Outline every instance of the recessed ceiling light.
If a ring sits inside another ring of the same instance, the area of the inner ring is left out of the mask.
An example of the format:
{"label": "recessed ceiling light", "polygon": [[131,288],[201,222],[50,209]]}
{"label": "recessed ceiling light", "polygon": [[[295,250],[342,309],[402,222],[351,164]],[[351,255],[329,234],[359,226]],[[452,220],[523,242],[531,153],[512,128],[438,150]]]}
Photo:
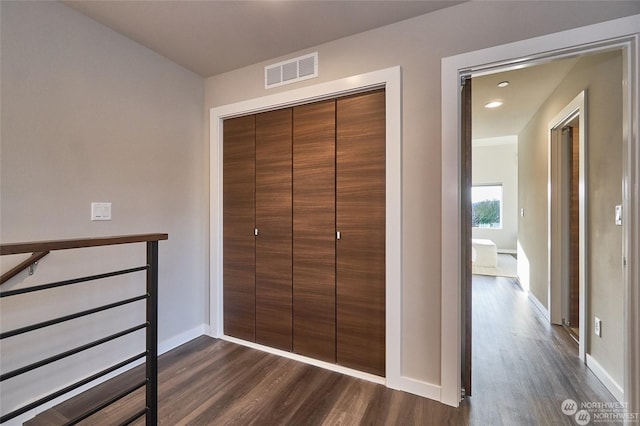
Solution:
{"label": "recessed ceiling light", "polygon": [[497,84],[497,86],[501,88],[507,87],[510,84],[509,81],[503,81]]}
{"label": "recessed ceiling light", "polygon": [[504,104],[502,103],[504,102],[497,100],[496,101],[492,101],[485,104],[484,107],[487,108],[496,108]]}

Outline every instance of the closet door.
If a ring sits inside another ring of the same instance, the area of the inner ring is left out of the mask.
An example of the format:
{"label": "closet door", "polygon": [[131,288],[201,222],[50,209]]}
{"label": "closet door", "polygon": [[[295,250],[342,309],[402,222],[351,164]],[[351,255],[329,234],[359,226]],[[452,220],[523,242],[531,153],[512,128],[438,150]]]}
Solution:
{"label": "closet door", "polygon": [[223,262],[223,278],[224,334],[251,341],[255,339],[255,264],[254,233],[255,215],[254,196],[255,169],[254,158],[254,116],[250,116],[225,120],[223,126]]}
{"label": "closet door", "polygon": [[256,115],[256,146],[255,150],[256,190],[256,227],[258,231],[256,238],[256,342],[288,351],[292,350],[292,112],[290,108]]}
{"label": "closet door", "polygon": [[384,376],[385,372],[385,95],[384,90],[337,99],[336,226],[342,237],[337,243],[337,363],[348,367]]}
{"label": "closet door", "polygon": [[293,164],[293,262],[294,352],[329,362],[335,362],[335,100],[294,107]]}

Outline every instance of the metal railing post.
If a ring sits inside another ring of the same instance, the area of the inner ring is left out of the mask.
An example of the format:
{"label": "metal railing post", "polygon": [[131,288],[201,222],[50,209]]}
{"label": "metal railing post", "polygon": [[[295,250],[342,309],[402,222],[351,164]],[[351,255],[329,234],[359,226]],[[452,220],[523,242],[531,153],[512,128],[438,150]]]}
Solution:
{"label": "metal railing post", "polygon": [[146,394],[146,404],[147,408],[146,419],[146,426],[155,426],[157,423],[157,406],[158,394],[157,371],[157,328],[158,282],[158,241],[147,241],[147,263],[149,266],[147,273],[147,290],[148,296],[146,307],[146,311],[147,321],[149,325],[147,329],[146,340],[147,359],[146,360],[146,375],[147,379]]}

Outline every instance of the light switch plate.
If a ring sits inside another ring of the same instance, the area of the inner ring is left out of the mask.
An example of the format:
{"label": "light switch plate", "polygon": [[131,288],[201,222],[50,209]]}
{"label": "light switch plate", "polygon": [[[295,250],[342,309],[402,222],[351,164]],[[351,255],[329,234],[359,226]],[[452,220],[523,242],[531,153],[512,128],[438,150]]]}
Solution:
{"label": "light switch plate", "polygon": [[602,327],[602,320],[597,317],[595,317],[594,326],[594,334],[595,334],[599,337],[601,337]]}
{"label": "light switch plate", "polygon": [[91,202],[91,221],[106,221],[111,220],[111,202]]}

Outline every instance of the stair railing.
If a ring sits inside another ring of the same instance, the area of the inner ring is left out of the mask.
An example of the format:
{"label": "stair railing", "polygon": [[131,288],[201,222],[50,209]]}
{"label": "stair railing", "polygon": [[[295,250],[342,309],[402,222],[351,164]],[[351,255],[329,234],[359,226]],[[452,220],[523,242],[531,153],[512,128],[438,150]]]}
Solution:
{"label": "stair railing", "polygon": [[32,402],[0,416],[0,423],[3,423],[132,363],[143,358],[146,362],[145,368],[146,372],[144,380],[131,386],[104,402],[88,409],[82,414],[70,420],[65,424],[76,424],[141,388],[146,387],[146,405],[123,423],[128,424],[145,415],[146,425],[155,425],[157,421],[157,335],[158,273],[158,241],[168,239],[168,234],[141,234],[124,236],[33,242],[6,244],[0,245],[0,256],[29,253],[33,255],[3,275],[1,285],[25,269],[30,268],[51,251],[146,242],[146,264],[142,266],[18,289],[0,292],[0,298],[8,297],[96,280],[146,270],[146,293],[135,297],[121,300],[116,302],[7,331],[0,332],[0,340],[8,338],[60,323],[142,300],[146,300],[146,319],[143,323],[8,372],[0,374],[0,382],[4,381],[142,329],[146,329],[146,346],[144,351]]}

